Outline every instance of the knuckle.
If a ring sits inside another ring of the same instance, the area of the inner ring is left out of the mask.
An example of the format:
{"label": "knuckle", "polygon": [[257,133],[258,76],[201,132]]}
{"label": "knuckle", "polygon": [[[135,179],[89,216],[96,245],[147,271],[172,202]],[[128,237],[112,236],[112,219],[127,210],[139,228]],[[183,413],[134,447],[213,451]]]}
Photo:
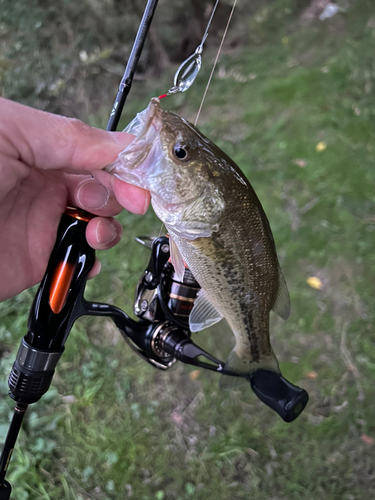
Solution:
{"label": "knuckle", "polygon": [[80,120],[76,118],[63,117],[64,121],[63,132],[60,136],[61,143],[59,147],[63,147],[63,143],[68,153],[68,164],[75,164],[79,157],[80,157],[81,151],[80,145],[82,136],[87,136],[92,128]]}
{"label": "knuckle", "polygon": [[67,126],[70,128],[70,132],[79,134],[86,131],[87,130],[91,129],[91,127],[80,120],[76,118],[72,118],[64,117],[66,121]]}

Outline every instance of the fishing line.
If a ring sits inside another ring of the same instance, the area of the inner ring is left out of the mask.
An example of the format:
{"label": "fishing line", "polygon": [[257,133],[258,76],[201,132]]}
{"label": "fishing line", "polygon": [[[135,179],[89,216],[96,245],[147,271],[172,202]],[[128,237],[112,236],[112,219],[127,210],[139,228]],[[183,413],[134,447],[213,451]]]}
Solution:
{"label": "fishing line", "polygon": [[204,33],[200,43],[197,47],[193,54],[189,56],[186,60],[181,63],[174,76],[174,84],[166,93],[159,96],[159,100],[173,94],[187,91],[194,82],[200,70],[202,63],[202,56],[204,45],[209,33],[209,29],[218,5],[220,0],[216,0],[216,1],[212,10]]}
{"label": "fishing line", "polygon": [[162,236],[163,235],[167,234],[167,232],[166,227],[164,232],[164,223],[162,223],[160,228],[158,236],[157,236],[158,238]]}
{"label": "fishing line", "polygon": [[[220,0],[216,0],[209,19],[203,36],[201,42],[193,54],[181,64],[176,73],[174,79],[174,86],[169,89],[167,93],[158,96],[160,100],[170,95],[181,92],[185,92],[193,83],[201,67],[201,55],[203,51],[203,46],[208,36],[208,32],[213,18]],[[205,90],[194,124],[196,125],[198,121],[216,66],[219,57],[230,25],[237,0],[234,1],[216,56]],[[159,238],[163,231],[164,224],[162,223],[159,234]]]}
{"label": "fishing line", "polygon": [[219,2],[221,0],[216,0],[216,2],[211,13],[205,32],[202,39],[201,45],[202,47],[205,41],[208,36],[208,31],[215,13]]}
{"label": "fishing line", "polygon": [[197,124],[205,99],[208,91],[216,66],[226,35],[232,18],[233,14],[237,1],[238,0],[234,0],[234,2],[231,10],[223,36],[213,65],[209,79],[206,86],[198,112],[195,120],[194,125],[198,125]]}

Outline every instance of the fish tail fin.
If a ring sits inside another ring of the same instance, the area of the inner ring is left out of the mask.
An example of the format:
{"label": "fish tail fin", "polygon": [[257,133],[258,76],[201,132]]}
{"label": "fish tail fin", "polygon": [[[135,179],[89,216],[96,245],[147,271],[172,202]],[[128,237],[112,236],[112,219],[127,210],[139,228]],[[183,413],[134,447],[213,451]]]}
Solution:
{"label": "fish tail fin", "polygon": [[225,390],[235,389],[237,388],[249,380],[250,375],[259,369],[264,369],[274,371],[280,374],[280,371],[277,359],[273,352],[268,357],[256,362],[250,359],[242,359],[238,356],[235,347],[230,353],[225,364],[225,370],[239,375],[241,376],[234,376],[222,374],[220,378],[219,385],[220,389]]}

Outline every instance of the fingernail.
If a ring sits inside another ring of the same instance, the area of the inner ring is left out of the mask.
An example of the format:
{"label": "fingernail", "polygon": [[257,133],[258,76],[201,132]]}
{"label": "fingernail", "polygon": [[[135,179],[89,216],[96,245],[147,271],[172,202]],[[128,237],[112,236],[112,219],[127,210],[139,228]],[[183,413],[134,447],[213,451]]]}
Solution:
{"label": "fingernail", "polygon": [[112,223],[105,219],[101,219],[98,223],[96,230],[96,237],[99,244],[108,244],[116,238],[117,232],[116,227]]}
{"label": "fingernail", "polygon": [[97,210],[103,208],[107,204],[110,194],[108,190],[102,185],[95,181],[89,180],[91,181],[85,181],[79,188],[77,194],[77,198],[82,208],[91,210],[95,208]]}
{"label": "fingernail", "polygon": [[148,195],[145,200],[143,209],[141,213],[142,215],[146,213],[148,209],[150,202]]}

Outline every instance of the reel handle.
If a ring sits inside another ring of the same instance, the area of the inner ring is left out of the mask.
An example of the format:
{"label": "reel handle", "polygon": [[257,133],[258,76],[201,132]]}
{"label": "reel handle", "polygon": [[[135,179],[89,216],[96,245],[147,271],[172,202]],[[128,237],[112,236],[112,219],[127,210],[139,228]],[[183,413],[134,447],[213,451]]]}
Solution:
{"label": "reel handle", "polygon": [[[277,413],[286,422],[292,422],[299,416],[304,409],[309,399],[308,394],[304,389],[294,385],[288,381],[278,373],[269,370],[259,369],[250,376],[250,382],[252,389],[259,399]],[[221,373],[230,373],[225,372],[225,364],[195,344],[191,339],[186,337],[185,332],[172,327],[170,331],[164,336],[160,343],[163,350],[164,350],[184,363],[215,371]],[[202,356],[207,359],[208,363],[200,360]],[[232,373],[229,375],[236,375]]]}
{"label": "reel handle", "polygon": [[294,385],[288,381],[278,373],[269,370],[259,369],[251,375],[250,380],[251,388],[260,400],[276,412],[286,422],[292,422],[299,416],[305,407],[309,399],[308,394],[304,389]]}
{"label": "reel handle", "polygon": [[4,482],[0,484],[0,500],[9,500],[10,498],[11,493],[12,489],[10,484],[5,479]]}

